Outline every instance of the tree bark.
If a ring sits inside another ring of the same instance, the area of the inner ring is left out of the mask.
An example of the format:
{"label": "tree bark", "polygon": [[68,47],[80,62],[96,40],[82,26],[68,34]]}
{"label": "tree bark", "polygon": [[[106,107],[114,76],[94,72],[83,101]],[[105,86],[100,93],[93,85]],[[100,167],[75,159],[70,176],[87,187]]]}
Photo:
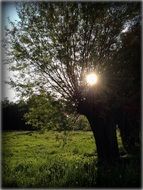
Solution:
{"label": "tree bark", "polygon": [[131,154],[135,154],[135,153],[140,151],[141,142],[140,137],[141,125],[140,112],[139,107],[138,105],[137,109],[133,110],[133,106],[130,106],[129,109],[125,109],[123,108],[119,113],[118,111],[118,116],[117,120],[118,126],[120,130],[120,133],[122,141],[124,148],[127,152],[127,153]]}
{"label": "tree bark", "polygon": [[111,116],[105,116],[104,118],[98,117],[93,117],[95,116],[91,114],[86,116],[89,122],[94,135],[95,140],[97,149],[99,163],[107,164],[111,164],[119,160],[119,151],[117,142],[116,131],[116,127],[112,121]]}
{"label": "tree bark", "polygon": [[94,135],[97,151],[99,164],[100,163],[107,164],[111,164],[119,160],[120,156],[119,157],[119,152],[116,134],[116,126],[115,124],[113,115],[114,113],[113,109],[111,109],[110,101],[97,101],[99,98],[90,92],[89,92],[85,101],[81,101],[79,104],[78,108],[78,112],[86,116],[90,124],[92,131]]}

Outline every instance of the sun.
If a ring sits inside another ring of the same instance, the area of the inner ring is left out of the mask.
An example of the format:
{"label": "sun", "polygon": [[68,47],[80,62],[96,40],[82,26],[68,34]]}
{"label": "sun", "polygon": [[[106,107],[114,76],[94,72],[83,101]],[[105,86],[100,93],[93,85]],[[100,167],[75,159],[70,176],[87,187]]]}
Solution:
{"label": "sun", "polygon": [[95,85],[98,81],[98,78],[96,74],[94,73],[88,73],[90,74],[86,75],[86,80],[87,84],[91,86]]}

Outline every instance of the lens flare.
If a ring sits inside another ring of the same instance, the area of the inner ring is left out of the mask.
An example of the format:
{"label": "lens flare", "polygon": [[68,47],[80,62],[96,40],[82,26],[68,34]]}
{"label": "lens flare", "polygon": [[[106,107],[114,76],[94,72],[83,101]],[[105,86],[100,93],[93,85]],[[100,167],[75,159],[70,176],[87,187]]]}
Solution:
{"label": "lens flare", "polygon": [[96,74],[95,73],[91,73],[87,75],[86,76],[86,81],[88,85],[93,86],[94,85],[98,82],[98,78]]}

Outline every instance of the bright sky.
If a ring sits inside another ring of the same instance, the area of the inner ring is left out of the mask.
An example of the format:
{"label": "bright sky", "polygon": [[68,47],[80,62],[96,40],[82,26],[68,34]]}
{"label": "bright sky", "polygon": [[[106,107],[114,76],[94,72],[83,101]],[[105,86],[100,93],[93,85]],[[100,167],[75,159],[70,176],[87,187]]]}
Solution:
{"label": "bright sky", "polygon": [[8,16],[10,20],[13,21],[19,20],[16,10],[16,3],[12,2],[3,2],[2,5],[2,18],[3,24],[4,24],[9,27],[10,27],[9,23],[8,22]]}
{"label": "bright sky", "polygon": [[[2,10],[2,18],[1,16],[2,21],[2,25],[3,31],[5,26],[9,28],[10,26],[9,21],[8,23],[8,18],[12,21],[14,21],[19,20],[16,10],[16,4],[13,2],[2,2],[2,8],[1,6]],[[9,79],[9,77],[13,76],[11,75],[13,74],[8,71],[8,67],[5,65],[3,65],[2,70],[2,99],[6,98],[6,97],[11,101],[16,101],[17,99],[16,94],[14,90],[14,89],[11,88],[10,85],[4,83],[6,82],[3,81],[8,81]]]}

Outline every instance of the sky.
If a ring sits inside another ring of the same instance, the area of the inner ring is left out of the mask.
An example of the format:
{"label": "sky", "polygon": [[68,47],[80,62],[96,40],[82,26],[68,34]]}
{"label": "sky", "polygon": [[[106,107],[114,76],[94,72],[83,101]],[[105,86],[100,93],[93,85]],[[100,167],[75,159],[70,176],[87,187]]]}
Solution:
{"label": "sky", "polygon": [[[2,18],[1,16],[2,22],[2,32],[4,32],[4,27],[10,28],[10,24],[8,20],[9,19],[14,22],[19,20],[19,18],[16,11],[16,4],[13,2],[2,2],[2,8],[1,6],[2,10]],[[6,84],[5,81],[8,81],[11,76],[12,78],[12,71],[11,73],[8,69],[8,66],[7,66],[3,64],[2,67],[2,99],[6,98],[6,97],[11,101],[16,101],[17,99],[16,92],[9,86],[11,85]]]}
{"label": "sky", "polygon": [[19,18],[16,11],[16,3],[12,2],[3,2],[2,5],[2,18],[3,24],[4,24],[9,27],[10,27],[10,24],[8,22],[8,16],[10,20],[13,21],[19,20]]}

